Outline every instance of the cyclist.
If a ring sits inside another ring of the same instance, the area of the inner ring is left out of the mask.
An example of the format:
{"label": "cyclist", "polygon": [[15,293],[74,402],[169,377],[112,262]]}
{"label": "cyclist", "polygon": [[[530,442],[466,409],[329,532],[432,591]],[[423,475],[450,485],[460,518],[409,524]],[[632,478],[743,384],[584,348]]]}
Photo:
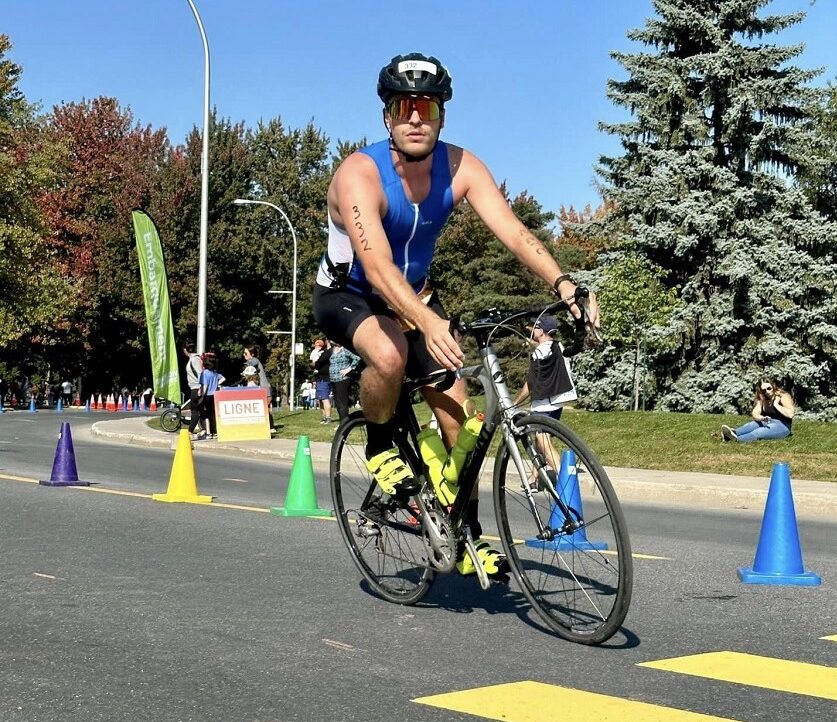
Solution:
{"label": "cyclist", "polygon": [[[394,57],[379,73],[377,92],[383,104],[383,121],[390,137],[354,152],[337,168],[328,190],[328,247],[320,264],[313,295],[313,311],[320,330],[360,356],[366,364],[360,382],[360,399],[367,426],[367,466],[384,493],[416,494],[420,486],[394,445],[391,423],[405,373],[418,378],[440,368],[456,370],[463,366],[463,353],[450,331],[446,314],[427,277],[438,235],[456,204],[466,199],[489,229],[524,264],[566,300],[576,318],[580,313],[572,301],[576,284],[561,269],[539,240],[516,218],[485,165],[466,149],[438,140],[445,118],[445,103],[452,98],[452,80],[446,68],[434,57],[413,53]],[[450,449],[465,418],[466,385],[460,379],[445,393],[427,386],[422,393],[437,418],[445,443]],[[501,570],[505,559],[480,539],[476,497],[469,505],[468,520],[485,572],[495,574]],[[464,574],[476,572],[467,554],[457,567]],[[598,326],[598,308],[591,294],[590,320]]]}

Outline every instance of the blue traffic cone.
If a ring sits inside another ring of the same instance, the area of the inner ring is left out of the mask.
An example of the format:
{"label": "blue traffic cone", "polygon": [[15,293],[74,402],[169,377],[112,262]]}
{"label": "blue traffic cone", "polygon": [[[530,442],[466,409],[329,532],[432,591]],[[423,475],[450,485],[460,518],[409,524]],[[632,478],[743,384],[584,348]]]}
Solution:
{"label": "blue traffic cone", "polygon": [[750,584],[772,584],[813,586],[821,584],[821,578],[813,572],[805,572],[803,562],[790,480],[789,466],[787,462],[779,462],[774,464],[754,562],[752,568],[738,568],[738,574],[741,581]]}
{"label": "blue traffic cone", "polygon": [[2,398],[0,395],[0,414],[4,413],[5,411]]}
{"label": "blue traffic cone", "polygon": [[139,406],[137,400],[134,400],[133,407],[133,411],[135,412],[139,411]]}
{"label": "blue traffic cone", "polygon": [[61,398],[59,396],[56,407],[56,413],[62,413],[63,411],[63,403]]}
{"label": "blue traffic cone", "polygon": [[59,438],[50,479],[46,480],[40,480],[38,484],[49,486],[90,486],[90,481],[80,481],[78,476],[69,422],[62,422]]}
{"label": "blue traffic cone", "polygon": [[[576,455],[571,449],[565,449],[562,453],[558,482],[556,490],[559,496],[564,502],[580,519],[584,518],[580,491],[577,474]],[[570,549],[581,551],[606,550],[609,545],[605,542],[592,542],[587,539],[586,527],[582,527],[569,535],[562,535],[551,541],[545,541],[534,538],[525,540],[525,544],[531,547],[565,551]],[[559,529],[565,524],[565,515],[553,501],[549,522],[550,529]]]}
{"label": "blue traffic cone", "polygon": [[84,407],[85,412],[90,412],[90,402],[88,399],[85,403],[85,409]]}
{"label": "blue traffic cone", "polygon": [[29,412],[31,413],[37,413],[37,410],[34,397],[30,397]]}

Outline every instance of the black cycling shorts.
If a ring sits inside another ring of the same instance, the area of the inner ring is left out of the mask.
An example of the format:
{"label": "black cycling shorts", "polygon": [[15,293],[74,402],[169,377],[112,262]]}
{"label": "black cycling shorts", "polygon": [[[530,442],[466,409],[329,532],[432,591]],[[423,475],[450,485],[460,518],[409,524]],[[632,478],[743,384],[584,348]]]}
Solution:
{"label": "black cycling shorts", "polygon": [[[345,288],[327,288],[315,283],[313,294],[313,312],[316,323],[325,336],[354,352],[353,337],[359,325],[370,316],[384,316],[395,319],[396,315],[380,297],[357,294]],[[422,378],[442,368],[433,358],[427,349],[423,334],[417,330],[405,332],[409,350],[405,375],[409,378]],[[426,305],[443,318],[448,318],[435,291]]]}

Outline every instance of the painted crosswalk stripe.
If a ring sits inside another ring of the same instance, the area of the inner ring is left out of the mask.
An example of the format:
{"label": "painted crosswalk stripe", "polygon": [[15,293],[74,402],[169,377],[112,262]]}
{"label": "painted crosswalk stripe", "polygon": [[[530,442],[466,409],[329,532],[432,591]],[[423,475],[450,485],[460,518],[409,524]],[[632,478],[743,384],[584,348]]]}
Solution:
{"label": "painted crosswalk stripe", "polygon": [[719,721],[730,722],[730,718],[722,718],[593,693],[532,681],[522,681],[418,698],[414,702],[449,710],[470,714],[480,718],[510,722],[620,722],[627,720],[633,722],[708,722]]}
{"label": "painted crosswalk stripe", "polygon": [[837,668],[728,651],[722,651],[641,663],[640,666],[751,686],[833,700],[837,700]]}

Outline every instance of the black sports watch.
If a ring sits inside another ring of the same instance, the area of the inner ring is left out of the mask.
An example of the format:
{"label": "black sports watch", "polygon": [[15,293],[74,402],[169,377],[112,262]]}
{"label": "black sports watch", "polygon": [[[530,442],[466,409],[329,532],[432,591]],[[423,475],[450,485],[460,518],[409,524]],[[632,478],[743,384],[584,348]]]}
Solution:
{"label": "black sports watch", "polygon": [[561,274],[554,282],[552,288],[553,292],[556,296],[560,298],[561,296],[559,289],[560,285],[565,282],[569,282],[576,286],[575,280],[568,274]]}

